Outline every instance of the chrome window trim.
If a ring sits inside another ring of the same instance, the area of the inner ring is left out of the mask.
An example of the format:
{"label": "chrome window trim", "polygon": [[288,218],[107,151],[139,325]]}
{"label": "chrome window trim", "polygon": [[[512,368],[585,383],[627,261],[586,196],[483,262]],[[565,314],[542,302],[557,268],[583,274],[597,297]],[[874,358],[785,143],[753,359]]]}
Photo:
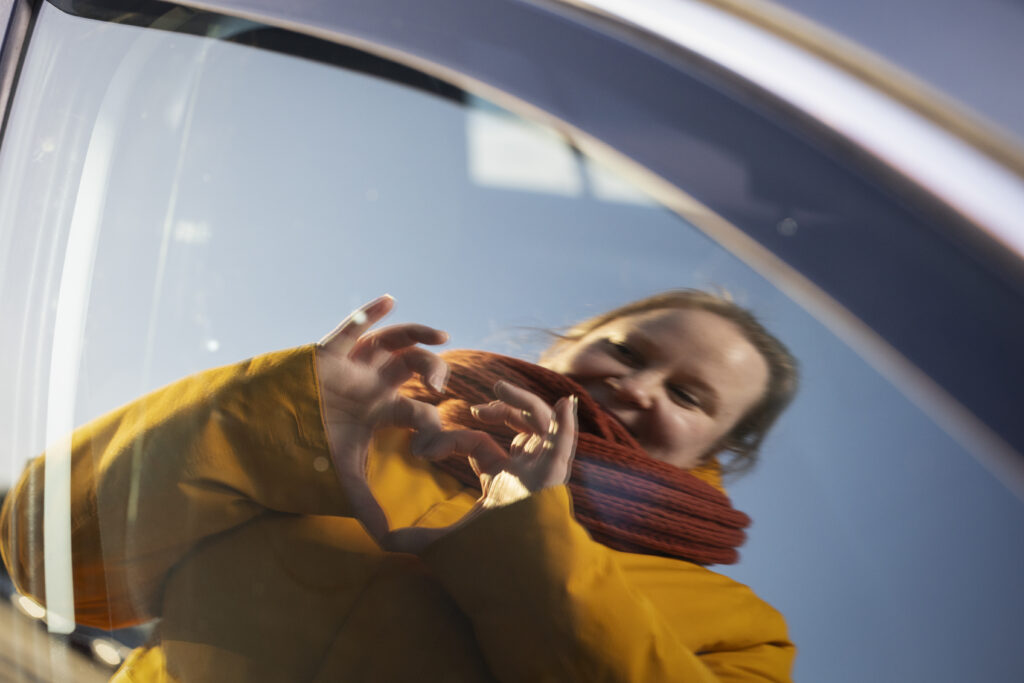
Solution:
{"label": "chrome window trim", "polygon": [[874,88],[851,73],[765,29],[709,3],[695,0],[558,0],[588,9],[641,29],[710,60],[804,112],[933,194],[1019,256],[1024,256],[1024,178],[907,105]]}
{"label": "chrome window trim", "polygon": [[6,124],[10,100],[15,84],[20,63],[33,17],[33,10],[29,0],[0,0],[0,145]]}

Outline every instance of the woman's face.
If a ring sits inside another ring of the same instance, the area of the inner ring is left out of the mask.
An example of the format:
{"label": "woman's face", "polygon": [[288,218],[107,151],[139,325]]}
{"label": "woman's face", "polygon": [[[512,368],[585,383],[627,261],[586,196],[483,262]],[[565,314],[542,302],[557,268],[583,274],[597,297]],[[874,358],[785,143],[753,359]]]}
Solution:
{"label": "woman's face", "polygon": [[650,456],[687,470],[698,466],[705,457],[720,450],[720,442],[766,391],[769,372],[766,361],[733,323],[713,313],[698,309],[661,309],[619,318],[595,329],[577,341],[564,344],[543,362],[546,367],[575,379],[606,410],[618,419]]}

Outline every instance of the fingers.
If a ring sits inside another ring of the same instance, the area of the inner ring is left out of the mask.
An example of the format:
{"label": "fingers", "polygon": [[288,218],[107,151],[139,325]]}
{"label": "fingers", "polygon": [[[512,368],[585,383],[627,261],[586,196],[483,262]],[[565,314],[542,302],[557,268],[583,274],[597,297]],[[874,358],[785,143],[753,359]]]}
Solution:
{"label": "fingers", "polygon": [[559,469],[564,468],[564,479],[559,483],[567,483],[571,475],[572,462],[575,456],[578,428],[577,420],[578,402],[578,397],[574,395],[559,400],[555,406],[556,420],[559,426],[557,432],[551,439],[552,445],[550,457]]}
{"label": "fingers", "polygon": [[398,352],[407,352],[419,344],[435,345],[444,343],[449,339],[446,332],[424,325],[410,323],[391,326],[367,334],[367,330],[391,311],[395,300],[389,295],[383,295],[356,310],[320,341],[320,347],[331,354],[345,355],[358,362],[374,365],[392,363],[387,368],[387,377],[392,378],[391,385],[397,386],[416,373],[421,374],[430,386],[442,392],[448,375],[446,366],[434,356],[422,353],[396,360],[393,356]]}
{"label": "fingers", "polygon": [[436,407],[404,396],[398,396],[389,402],[385,409],[381,412],[377,426],[389,426],[409,428],[415,430],[420,434],[429,435],[442,431],[442,425]]}
{"label": "fingers", "polygon": [[485,472],[497,467],[508,458],[504,450],[485,432],[473,430],[444,430],[441,423],[436,407],[405,397],[399,397],[393,402],[389,414],[382,416],[381,425],[404,427],[415,430],[410,442],[410,449],[413,455],[428,460],[438,460],[454,454],[467,455],[471,460],[471,465],[475,461]]}
{"label": "fingers", "polygon": [[513,440],[510,459],[527,487],[533,491],[549,486],[567,483],[570,477],[577,437],[577,400],[575,396],[561,398],[555,405],[552,426],[546,435],[521,433]]}
{"label": "fingers", "polygon": [[319,342],[320,346],[332,353],[347,354],[351,351],[360,337],[371,327],[391,311],[394,305],[394,298],[386,294],[373,300],[359,308],[342,321],[337,327]]}
{"label": "fingers", "polygon": [[514,458],[523,459],[527,461],[533,461],[546,458],[554,448],[553,435],[558,431],[558,424],[556,420],[552,420],[548,433],[543,436],[539,434],[519,433],[511,442],[510,456]]}
{"label": "fingers", "polygon": [[[507,384],[498,390],[505,400],[472,407],[474,415],[487,424],[505,424],[519,432],[512,441],[508,459],[504,462],[496,461],[495,465],[515,472],[532,492],[548,486],[566,483],[570,479],[578,432],[576,396],[564,397],[549,408],[529,392]],[[541,432],[536,417],[538,409],[534,399],[540,402],[550,417]],[[489,469],[473,464],[477,474],[488,473]]]}
{"label": "fingers", "polygon": [[542,434],[548,431],[554,415],[552,409],[539,397],[527,390],[502,380],[496,383],[494,388],[497,398],[520,412],[519,418],[529,426],[529,431]]}
{"label": "fingers", "polygon": [[353,359],[364,362],[372,362],[387,355],[415,345],[419,343],[433,345],[445,343],[448,339],[448,334],[444,331],[423,325],[410,323],[391,326],[378,330],[364,336],[355,343],[350,354]]}
{"label": "fingers", "polygon": [[444,391],[449,375],[449,369],[447,365],[440,357],[421,347],[412,347],[393,354],[380,369],[380,374],[385,383],[391,387],[398,387],[415,374],[420,375],[426,384],[439,393]]}
{"label": "fingers", "polygon": [[[472,410],[475,417],[488,424],[504,424],[519,432],[511,443],[510,455],[512,459],[522,462],[524,466],[533,467],[533,463],[541,463],[540,468],[545,471],[557,473],[556,479],[560,482],[568,479],[568,471],[574,456],[577,430],[576,425],[576,408],[577,400],[575,396],[560,399],[553,409],[532,392],[501,380],[494,387],[499,400],[484,405],[472,406]],[[551,483],[546,476],[540,476],[547,486]]]}
{"label": "fingers", "polygon": [[517,432],[531,432],[535,430],[533,424],[527,420],[523,410],[509,405],[502,401],[494,401],[488,404],[474,405],[470,409],[474,417],[486,424],[493,425],[504,425]]}
{"label": "fingers", "polygon": [[398,529],[390,532],[382,539],[378,539],[379,544],[385,551],[414,554],[418,554],[435,541],[451,532],[453,526],[440,528],[410,527]]}
{"label": "fingers", "polygon": [[437,460],[453,454],[462,454],[468,456],[471,465],[477,473],[494,471],[507,461],[508,457],[502,448],[486,433],[474,430],[455,430],[439,432],[427,435],[422,433],[415,435],[411,448],[414,455],[429,460]]}
{"label": "fingers", "polygon": [[350,478],[342,481],[342,487],[354,517],[360,521],[371,537],[379,542],[388,535],[389,525],[386,515],[374,496],[365,478],[356,479]]}
{"label": "fingers", "polygon": [[436,528],[422,527],[409,527],[395,530],[389,533],[380,543],[382,548],[391,552],[401,552],[415,554],[420,554],[429,545],[467,524],[481,514],[486,509],[478,501],[463,517],[453,524],[443,527]]}

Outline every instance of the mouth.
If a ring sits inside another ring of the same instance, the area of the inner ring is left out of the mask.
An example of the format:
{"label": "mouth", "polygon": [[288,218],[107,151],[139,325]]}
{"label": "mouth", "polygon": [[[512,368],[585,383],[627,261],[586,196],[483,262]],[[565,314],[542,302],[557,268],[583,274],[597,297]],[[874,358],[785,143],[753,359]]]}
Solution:
{"label": "mouth", "polygon": [[598,401],[599,404],[606,413],[612,417],[635,439],[637,436],[632,425],[614,408],[607,405],[604,402]]}
{"label": "mouth", "polygon": [[599,405],[604,412],[613,418],[636,440],[637,435],[630,423],[631,421],[622,415],[620,410],[616,405],[614,398],[606,395],[601,386],[591,386],[581,383],[595,403]]}

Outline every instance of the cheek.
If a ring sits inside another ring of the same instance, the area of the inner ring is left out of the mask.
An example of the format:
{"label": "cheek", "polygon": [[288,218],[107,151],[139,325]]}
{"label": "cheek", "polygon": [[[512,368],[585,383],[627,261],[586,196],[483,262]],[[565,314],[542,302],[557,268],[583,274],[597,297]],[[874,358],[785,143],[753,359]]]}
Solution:
{"label": "cheek", "polygon": [[673,408],[670,412],[662,415],[646,424],[646,432],[641,438],[641,443],[651,456],[680,468],[688,470],[699,466],[704,458],[720,439],[714,429],[714,421],[703,413],[692,411],[681,411]]}
{"label": "cheek", "polygon": [[662,421],[661,438],[664,444],[668,449],[682,453],[694,454],[698,457],[703,456],[721,437],[713,420],[705,414],[698,411],[685,411],[675,410]]}

